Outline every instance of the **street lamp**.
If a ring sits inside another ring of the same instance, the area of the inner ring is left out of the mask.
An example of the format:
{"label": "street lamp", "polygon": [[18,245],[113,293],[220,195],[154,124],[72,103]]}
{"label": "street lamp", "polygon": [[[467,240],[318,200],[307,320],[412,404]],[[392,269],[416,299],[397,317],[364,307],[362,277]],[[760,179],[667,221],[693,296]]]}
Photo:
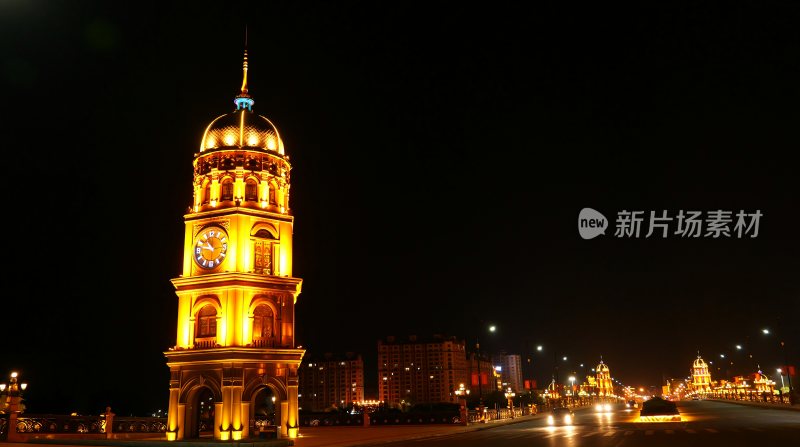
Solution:
{"label": "street lamp", "polygon": [[13,442],[17,442],[21,441],[16,429],[17,425],[17,420],[18,414],[22,412],[20,408],[20,404],[23,392],[27,387],[27,383],[18,383],[18,372],[11,372],[9,384],[0,383],[0,394],[3,398],[3,403],[0,409],[0,413],[4,413],[9,414],[7,441]]}
{"label": "street lamp", "polygon": [[[477,375],[479,391],[479,414],[481,422],[486,422],[485,419],[483,398],[482,385],[482,377],[481,358],[479,338],[480,330],[476,337],[477,363]],[[487,328],[490,333],[494,333],[497,329],[495,325],[491,325]],[[491,355],[489,355],[489,361],[491,366]]]}
{"label": "street lamp", "polygon": [[777,372],[779,373],[781,380],[781,394],[785,385],[784,386],[784,381],[782,373],[782,369],[781,368],[777,368]]}
{"label": "street lamp", "polygon": [[576,379],[574,376],[571,376],[567,379],[570,381],[571,387],[570,395],[573,406],[574,406],[575,402],[575,392],[574,383]]}
{"label": "street lamp", "polygon": [[[789,404],[792,405],[796,404],[796,399],[792,382],[791,377],[791,369],[787,373],[788,388],[789,398]],[[783,354],[785,366],[786,364],[789,369],[788,363],[789,365],[788,358],[785,346],[785,340],[781,339],[780,342],[780,346]],[[778,320],[778,336],[782,338],[784,337],[784,331],[781,324],[780,317]],[[770,335],[770,330],[766,328],[761,331],[766,335]],[[780,378],[783,378],[782,374]]]}
{"label": "street lamp", "polygon": [[3,402],[2,413],[12,413],[10,414],[20,413],[19,406],[23,391],[25,391],[27,387],[27,383],[18,383],[18,372],[11,372],[9,383],[8,385],[4,383],[0,384],[0,396],[4,397]]}

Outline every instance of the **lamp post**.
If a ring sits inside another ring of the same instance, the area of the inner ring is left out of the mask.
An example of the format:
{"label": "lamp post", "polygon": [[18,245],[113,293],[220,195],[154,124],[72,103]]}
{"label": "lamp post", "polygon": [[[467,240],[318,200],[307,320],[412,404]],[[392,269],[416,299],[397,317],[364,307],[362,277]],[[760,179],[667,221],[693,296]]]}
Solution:
{"label": "lamp post", "polygon": [[4,395],[5,399],[3,411],[12,414],[21,412],[19,409],[22,393],[27,387],[27,383],[18,383],[18,372],[11,372],[9,383],[8,385],[4,383],[0,384],[0,395]]}
{"label": "lamp post", "polygon": [[575,405],[575,391],[574,384],[576,379],[574,376],[570,376],[568,379],[570,382],[571,387],[570,390],[570,394],[573,408]]}
{"label": "lamp post", "polygon": [[[781,323],[780,318],[778,318],[778,336],[781,337],[780,344],[784,359],[784,362],[787,368],[790,368],[790,370],[787,370],[787,375],[789,398],[789,404],[793,406],[796,402],[793,386],[791,378],[791,369],[789,365],[788,362],[788,358],[785,346],[784,333]],[[761,330],[764,335],[769,335],[770,333],[769,329],[765,328]]]}
{"label": "lamp post", "polygon": [[[482,377],[481,358],[479,338],[480,330],[476,336],[477,365],[477,369],[478,375],[477,374],[479,393],[479,418],[481,422],[485,422],[485,412],[483,400],[482,383]],[[489,333],[494,333],[496,330],[496,326],[491,324],[488,328]],[[491,365],[491,356],[489,359]],[[487,379],[488,382],[488,376]]]}
{"label": "lamp post", "polygon": [[17,430],[16,431],[18,414],[22,412],[19,407],[22,397],[22,393],[27,389],[27,383],[18,383],[18,372],[12,372],[8,384],[4,383],[0,384],[0,395],[4,396],[3,412],[9,414],[8,429],[8,441],[19,441]]}
{"label": "lamp post", "polygon": [[782,373],[782,368],[777,368],[777,372],[779,373],[781,380],[781,394],[785,385],[784,386],[784,381]]}

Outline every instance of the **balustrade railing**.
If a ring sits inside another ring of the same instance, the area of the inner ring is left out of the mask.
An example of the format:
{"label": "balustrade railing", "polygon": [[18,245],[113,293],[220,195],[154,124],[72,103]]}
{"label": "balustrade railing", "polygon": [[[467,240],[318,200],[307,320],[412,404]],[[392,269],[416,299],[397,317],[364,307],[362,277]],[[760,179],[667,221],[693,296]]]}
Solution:
{"label": "balustrade railing", "polygon": [[706,394],[706,397],[717,399],[768,403],[782,405],[780,404],[790,405],[789,394],[757,393],[759,392],[745,392],[739,393],[735,392],[727,393],[719,393],[714,392]]}
{"label": "balustrade railing", "polygon": [[216,340],[215,336],[210,338],[196,338],[194,344],[194,349],[203,349],[214,348],[216,345]]}
{"label": "balustrade railing", "polygon": [[[0,438],[6,439],[9,431],[14,429],[18,434],[105,434],[107,430],[105,416],[78,416],[45,414],[41,415],[29,414],[22,414],[17,417],[16,427],[9,427],[8,415],[0,415]],[[116,433],[166,433],[166,418],[140,417],[114,417],[112,431]]]}

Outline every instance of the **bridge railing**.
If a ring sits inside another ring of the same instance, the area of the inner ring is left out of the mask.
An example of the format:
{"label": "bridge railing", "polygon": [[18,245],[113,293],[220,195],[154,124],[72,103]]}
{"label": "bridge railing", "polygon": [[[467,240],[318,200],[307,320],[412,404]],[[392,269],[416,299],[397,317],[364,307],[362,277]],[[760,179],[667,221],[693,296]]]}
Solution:
{"label": "bridge railing", "polygon": [[780,405],[790,405],[789,394],[757,393],[759,392],[724,393],[712,392],[705,395],[711,398],[718,399],[755,402],[770,403]]}
{"label": "bridge railing", "polygon": [[144,417],[115,417],[111,420],[112,427],[107,427],[106,415],[90,416],[82,416],[47,414],[21,414],[17,416],[15,426],[11,428],[9,415],[3,414],[0,418],[0,439],[8,439],[9,432],[13,430],[15,434],[23,435],[26,439],[33,439],[46,435],[50,437],[62,435],[73,437],[80,435],[87,437],[105,437],[110,433],[126,434],[139,433],[166,433],[166,418]]}

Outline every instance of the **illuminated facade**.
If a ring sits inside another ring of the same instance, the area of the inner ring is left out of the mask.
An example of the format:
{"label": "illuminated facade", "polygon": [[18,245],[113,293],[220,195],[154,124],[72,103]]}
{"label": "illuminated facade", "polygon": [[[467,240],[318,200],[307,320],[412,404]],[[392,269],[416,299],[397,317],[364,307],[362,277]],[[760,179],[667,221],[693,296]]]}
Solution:
{"label": "illuminated facade", "polygon": [[421,403],[458,402],[458,395],[454,392],[459,389],[459,385],[466,382],[467,365],[464,341],[453,337],[437,336],[423,338],[412,335],[405,339],[390,336],[378,341],[379,395],[380,400],[393,407]]}
{"label": "illuminated facade", "polygon": [[773,394],[775,387],[775,382],[770,379],[760,370],[752,375],[753,386],[758,393],[764,393]]}
{"label": "illuminated facade", "polygon": [[336,356],[331,353],[327,353],[318,359],[306,359],[299,371],[299,405],[301,410],[322,411],[334,407],[343,408],[357,402],[364,402],[364,364],[361,356],[350,352],[344,355]]}
{"label": "illuminated facade", "polygon": [[596,368],[595,382],[598,396],[614,396],[613,384],[609,367],[601,359],[601,361]]}
{"label": "illuminated facade", "polygon": [[711,377],[709,369],[707,365],[698,353],[698,355],[692,366],[692,380],[691,387],[692,391],[698,394],[705,394],[711,391]]}
{"label": "illuminated facade", "polygon": [[[275,424],[281,437],[296,437],[298,429],[298,370],[304,351],[294,346],[295,320],[294,308],[303,280],[292,277],[292,244],[293,218],[289,209],[289,160],[277,129],[268,119],[251,111],[254,102],[247,91],[247,54],[245,50],[241,93],[234,98],[236,109],[215,119],[205,129],[198,152],[194,154],[193,203],[184,217],[185,227],[183,268],[180,276],[172,280],[178,299],[176,345],[164,354],[171,372],[167,438],[173,440],[199,437],[203,416],[214,419],[204,425],[212,427],[215,440],[247,439],[254,425],[255,412],[272,401]],[[204,404],[214,403],[210,412],[200,413],[200,395]]]}

